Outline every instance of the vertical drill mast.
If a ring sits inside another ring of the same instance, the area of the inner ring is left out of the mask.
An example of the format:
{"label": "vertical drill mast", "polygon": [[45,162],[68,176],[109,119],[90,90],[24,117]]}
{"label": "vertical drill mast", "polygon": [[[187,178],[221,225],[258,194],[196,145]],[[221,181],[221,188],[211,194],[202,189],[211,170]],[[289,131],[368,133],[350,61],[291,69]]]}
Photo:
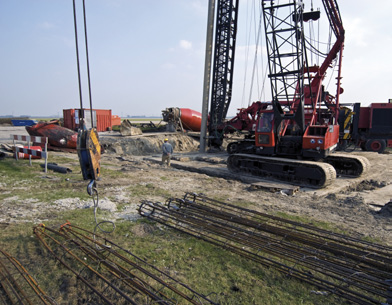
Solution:
{"label": "vertical drill mast", "polygon": [[272,101],[275,111],[275,117],[277,127],[283,119],[291,119],[295,121],[300,129],[304,131],[305,127],[304,112],[304,100],[305,68],[307,65],[305,45],[303,34],[303,4],[294,0],[287,3],[282,4],[271,1],[262,1],[267,51],[268,55],[269,76],[271,85]]}
{"label": "vertical drill mast", "polygon": [[[339,102],[341,71],[341,64],[344,36],[344,31],[336,0],[322,0],[328,18],[330,29],[335,35],[336,40],[325,56],[321,65],[309,66],[308,55],[312,52],[321,54],[304,33],[304,23],[313,20],[319,20],[321,11],[304,12],[304,1],[291,0],[279,1],[262,0],[262,4],[269,69],[269,77],[271,85],[272,101],[274,112],[274,131],[276,139],[275,154],[321,158],[328,155],[336,146],[338,140],[337,131],[339,127],[337,122]],[[336,95],[332,95],[324,89],[323,82],[329,69],[339,55],[335,68],[337,73]],[[315,136],[322,137],[316,141]]]}
{"label": "vertical drill mast", "polygon": [[218,0],[215,36],[214,56],[213,67],[213,74],[211,98],[211,106],[209,124],[208,128],[209,132],[209,146],[221,147],[222,141],[222,136],[217,129],[226,117],[231,100],[235,51],[237,27],[238,4],[239,0]]}

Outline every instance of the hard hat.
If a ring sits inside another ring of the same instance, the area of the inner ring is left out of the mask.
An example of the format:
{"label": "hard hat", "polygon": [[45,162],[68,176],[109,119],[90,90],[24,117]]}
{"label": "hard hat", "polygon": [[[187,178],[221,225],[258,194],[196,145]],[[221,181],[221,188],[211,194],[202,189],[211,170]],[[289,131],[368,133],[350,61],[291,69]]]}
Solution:
{"label": "hard hat", "polygon": [[168,141],[167,137],[166,139],[165,137],[164,141]]}

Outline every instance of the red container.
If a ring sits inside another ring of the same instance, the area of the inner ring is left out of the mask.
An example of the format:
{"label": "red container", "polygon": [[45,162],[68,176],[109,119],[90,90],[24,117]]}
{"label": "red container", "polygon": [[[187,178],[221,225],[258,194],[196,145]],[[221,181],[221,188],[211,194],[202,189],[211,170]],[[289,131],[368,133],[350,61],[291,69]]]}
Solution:
{"label": "red container", "polygon": [[[112,114],[111,110],[94,109],[92,110],[93,116],[93,126],[96,127],[98,132],[106,131],[111,129],[113,125],[112,124]],[[77,131],[79,127],[79,121],[80,117],[79,113],[80,109],[64,109],[63,111],[64,127]],[[90,109],[84,109],[84,116],[87,128],[91,128],[91,116]]]}
{"label": "red container", "polygon": [[112,127],[114,126],[121,125],[121,119],[120,117],[116,115],[112,115]]}
{"label": "red container", "polygon": [[75,117],[74,119],[75,113],[75,109],[63,109],[63,126],[65,127],[76,131],[77,130],[75,126]]}
{"label": "red container", "polygon": [[370,127],[370,121],[371,123],[370,116],[370,108],[368,107],[361,107],[360,110],[359,123],[358,128],[363,129],[369,129]]}
{"label": "red container", "polygon": [[184,128],[188,130],[196,131],[200,131],[201,129],[201,119],[202,121],[201,113],[191,109],[187,108],[180,108],[180,118]]}

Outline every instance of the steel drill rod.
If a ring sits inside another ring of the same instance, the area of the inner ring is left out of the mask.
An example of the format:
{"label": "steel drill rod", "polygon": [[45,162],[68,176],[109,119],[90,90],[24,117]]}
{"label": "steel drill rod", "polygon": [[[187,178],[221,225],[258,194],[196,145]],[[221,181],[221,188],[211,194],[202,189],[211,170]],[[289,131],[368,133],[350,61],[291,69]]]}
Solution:
{"label": "steel drill rod", "polygon": [[[321,247],[319,242],[310,241],[306,238],[309,236],[303,234],[297,235],[292,227],[289,233],[286,229],[283,235],[281,229],[270,226],[267,233],[264,224],[261,226],[255,221],[234,215],[221,210],[219,211],[197,204],[192,204],[188,202],[181,203],[189,210],[196,209],[202,209],[200,213],[235,223],[244,227],[248,232],[251,227],[259,234],[268,233],[264,238],[270,242],[267,236],[274,236],[273,242],[278,243],[276,235],[284,237],[278,242],[281,244],[285,244],[285,247],[290,246],[292,241],[299,242],[307,246],[311,246],[307,255],[317,254],[322,256],[329,260],[333,260],[336,264],[343,264],[344,267],[348,267],[357,268],[360,263],[361,267],[361,270],[367,272],[367,274],[372,274],[375,269],[376,271],[376,275],[380,277],[380,274],[385,272],[385,278],[389,278],[391,274],[384,271],[390,269],[390,267],[383,264],[378,264],[372,260],[373,261],[368,261],[366,257],[364,257],[362,252],[360,255],[347,255],[346,251],[342,252],[337,251],[339,246],[335,243],[332,244],[334,250],[330,251],[329,247],[331,243],[324,242],[323,247]],[[306,249],[304,246],[301,253]],[[369,269],[368,265],[372,266]],[[328,254],[330,252],[333,256]],[[388,260],[387,258],[383,257],[384,259]]]}
{"label": "steel drill rod", "polygon": [[[356,274],[360,277],[362,276],[366,277],[365,282],[369,280],[370,284],[381,280],[370,276],[367,274],[357,272],[359,271],[347,268],[348,260],[344,258],[343,262],[332,259],[333,265],[327,261],[331,261],[331,256],[322,256],[321,253],[315,253],[312,249],[308,249],[303,247],[299,248],[296,243],[294,248],[292,243],[282,240],[276,240],[269,238],[266,242],[268,246],[263,248],[265,252],[280,256],[284,259],[284,258],[292,260],[294,262],[300,260],[306,260],[307,264],[314,265],[314,267],[320,266],[319,259],[324,259],[323,264],[330,270],[336,269],[335,273],[348,276],[351,274]],[[240,243],[242,239],[246,239],[246,234],[253,234],[252,236],[248,237],[248,241],[253,244],[248,245],[255,248],[259,244],[265,244],[265,238],[266,237],[261,236],[262,239],[259,238],[260,236],[254,232],[253,233],[241,227],[234,227],[238,232],[235,237]],[[283,252],[285,252],[285,256],[278,255]],[[225,223],[221,223],[226,227],[229,226]],[[203,216],[207,215],[203,211]],[[286,254],[290,251],[291,255]],[[244,236],[239,235],[241,234],[245,234]],[[369,285],[369,283],[365,284]]]}
{"label": "steel drill rod", "polygon": [[276,216],[245,208],[235,205],[216,200],[209,198],[202,194],[192,193],[187,192],[184,197],[184,200],[196,202],[203,204],[209,205],[217,209],[219,208],[226,209],[230,210],[237,214],[241,215],[244,213],[249,216],[253,217],[257,217],[261,222],[274,221],[279,223],[283,226],[285,224],[295,226],[299,231],[299,228],[307,229],[311,230],[308,233],[315,234],[314,232],[318,232],[322,236],[339,239],[340,243],[346,243],[353,242],[354,245],[361,244],[364,248],[371,247],[373,252],[377,252],[377,249],[383,253],[391,254],[392,248],[388,246],[378,244],[369,242],[349,236],[326,230],[304,223],[297,222]]}
{"label": "steel drill rod", "polygon": [[[322,267],[324,271],[320,271],[333,278],[335,278],[337,274],[341,276],[350,277],[354,274],[361,277],[362,273],[359,273],[355,270],[348,269],[343,266],[337,266],[326,261],[321,260],[312,253],[307,253],[292,247],[295,246],[286,242],[285,247],[280,245],[280,241],[275,241],[271,239],[266,241],[258,239],[256,235],[249,236],[249,233],[241,228],[231,226],[230,223],[222,223],[216,220],[207,219],[204,213],[199,224],[206,231],[210,230],[217,234],[232,241],[240,243],[244,246],[256,249],[260,251],[261,249],[265,252],[293,262],[294,264],[305,265],[309,267],[318,268]],[[364,279],[358,279],[355,285],[368,290],[372,288],[366,287],[376,282],[380,285],[380,281],[376,278],[370,278],[370,280],[366,274]],[[189,213],[188,206],[186,215],[187,219],[197,218],[197,215]],[[367,286],[361,286],[360,284],[363,280]]]}
{"label": "steel drill rod", "polygon": [[[177,304],[179,301],[168,296],[167,292],[172,291],[176,297],[180,297],[189,304],[215,304],[206,297],[196,292],[180,282],[175,280],[158,269],[146,263],[141,259],[136,259],[136,263],[129,258],[131,257],[138,258],[134,254],[95,234],[81,228],[65,224],[58,230],[48,228],[35,230],[36,234],[45,243],[44,238],[50,240],[56,247],[56,249],[50,249],[51,253],[64,265],[80,278],[84,278],[81,273],[89,272],[93,274],[102,282],[106,285],[104,289],[99,290],[91,285],[86,285],[109,304],[120,304],[112,298],[121,296],[124,304],[139,304],[139,300],[142,304],[152,303],[167,304]],[[63,251],[63,256],[67,256],[69,264],[55,253]],[[78,265],[81,270],[77,271],[75,267],[70,267],[70,263]],[[108,296],[108,289],[114,289],[113,296]],[[171,283],[162,279],[167,277]],[[136,298],[130,297],[136,293]],[[142,296],[147,299],[141,301]],[[179,290],[175,285],[182,287]],[[47,230],[50,234],[46,234]]]}
{"label": "steel drill rod", "polygon": [[[214,213],[213,209],[203,209],[199,212],[196,210],[201,206],[192,204],[189,205],[186,203],[187,214],[194,210],[196,214],[200,213],[205,216],[215,217],[234,224],[239,224],[242,226],[238,227],[234,226],[238,231],[242,231],[248,234],[252,234],[252,239],[259,238],[256,242],[259,243],[264,239],[266,243],[280,247],[285,246],[283,247],[289,248],[295,245],[297,246],[298,243],[292,243],[285,239],[281,239],[269,236],[274,236],[272,235],[262,235],[263,232],[259,230],[255,230],[250,233],[250,228],[258,229],[257,223],[249,223],[245,218],[245,222],[240,220],[242,219],[232,214],[228,214],[220,210],[219,213]],[[351,265],[354,267],[358,264],[349,260],[345,258],[337,258],[336,256],[332,256],[320,251],[321,250],[302,246],[300,249],[300,255],[306,254],[307,256],[311,256],[318,255],[325,258],[329,260],[333,260],[336,264],[342,264],[345,268]],[[388,278],[392,274],[388,274]],[[377,273],[379,275],[379,269]]]}
{"label": "steel drill rod", "polygon": [[[296,276],[294,273],[295,270],[291,267],[290,267],[283,265],[284,268],[281,271],[285,272],[286,274],[288,273],[293,276]],[[194,234],[191,233],[191,235],[195,235],[194,236],[205,239],[206,237],[210,237],[206,234],[203,235],[200,231],[199,233],[199,231]],[[366,299],[366,295],[363,299],[362,296],[360,299],[350,298],[350,299],[354,301],[354,300],[358,301],[356,302],[362,305],[361,300]],[[338,288],[335,284],[335,286],[332,285],[330,288],[330,292],[331,290],[335,290],[335,294],[340,294],[336,292]],[[230,245],[226,242],[220,245],[230,250]],[[185,231],[190,227],[185,226],[181,226],[180,230],[181,229],[189,234],[190,233],[189,231]],[[309,277],[309,274],[305,274],[305,277],[299,277],[297,276],[297,278],[301,278],[302,280],[306,280],[309,282],[306,277]],[[323,286],[320,284],[316,285],[320,287],[328,288],[328,286]],[[311,282],[310,280],[310,283],[315,284],[315,279],[313,278]],[[349,294],[346,290],[344,294],[347,297]],[[374,301],[373,303],[369,303],[365,302],[364,304],[374,304]],[[168,218],[166,214],[165,217],[166,220]],[[150,216],[154,217],[154,213]],[[254,259],[254,257],[250,257],[250,259]],[[220,241],[218,239],[218,245]],[[207,239],[209,238],[206,239],[210,241],[212,240]],[[272,266],[270,265],[266,264],[268,265],[266,266]],[[163,220],[162,223],[165,223]],[[242,249],[242,251],[246,251],[244,250]],[[186,228],[185,230],[184,229],[185,228]]]}
{"label": "steel drill rod", "polygon": [[5,296],[6,300],[4,300],[4,304],[10,303],[13,304],[32,304],[27,297],[26,297],[23,289],[21,289],[9,271],[2,263],[1,265],[0,279],[1,287],[0,285],[1,290],[0,291],[4,292],[6,297]]}
{"label": "steel drill rod", "polygon": [[[112,255],[130,265],[134,269],[141,271],[145,274],[152,278],[164,286],[168,288],[188,301],[195,304],[199,304],[201,303],[193,300],[195,299],[204,299],[210,303],[212,302],[204,296],[191,289],[191,288],[173,278],[149,264],[144,261],[128,251],[115,244],[107,239],[102,239],[102,242],[97,241],[97,234],[92,237],[83,234],[83,232],[87,233],[89,232],[79,227],[73,226],[67,226],[62,228],[66,234],[71,235],[69,236],[75,243],[75,239],[79,239],[81,243],[85,243],[88,248],[93,248],[93,246],[99,247],[100,249],[104,249],[107,253]],[[140,265],[144,265],[151,268],[159,273],[160,276],[165,277],[169,279],[173,282],[177,284],[186,290],[190,291],[193,295],[189,296],[179,290],[173,285],[168,282],[166,282],[159,277],[154,274]],[[124,255],[120,254],[120,251],[129,254],[138,260],[139,264],[134,262]],[[116,246],[116,250],[112,249]],[[107,245],[111,245],[108,247]]]}
{"label": "steel drill rod", "polygon": [[[166,278],[177,285],[183,287],[183,289],[194,294],[189,299],[198,299],[201,301],[198,303],[202,303],[201,299],[205,299],[206,303],[214,303],[205,296],[199,293],[192,289],[192,288],[177,280],[168,274],[160,270],[151,264],[137,256],[128,250],[122,247],[110,240],[103,237],[98,237],[103,240],[100,242],[95,241],[98,235],[94,234],[94,238],[87,236],[83,236],[87,239],[96,243],[96,245],[102,248],[113,249],[118,249],[115,251],[113,250],[114,254],[119,256],[127,262],[131,260],[123,256],[120,256],[119,252],[122,252],[132,257],[143,266],[145,266],[153,271],[158,273],[161,277]],[[91,232],[79,227],[73,226],[73,228],[77,228],[79,232],[84,232],[87,234],[91,234]],[[139,265],[135,264],[135,268],[142,269]],[[189,298],[189,296],[184,296],[184,298]],[[134,263],[131,264],[134,265]]]}
{"label": "steel drill rod", "polygon": [[[280,239],[272,242],[254,231],[247,231],[243,228],[234,226],[232,220],[239,217],[233,214],[229,217],[212,217],[213,211],[207,211],[201,208],[199,216],[195,203],[190,204],[183,200],[169,200],[167,208],[158,203],[143,202],[140,208],[140,214],[180,230],[189,234],[229,249],[237,253],[240,248],[240,253],[254,260],[261,261],[266,265],[273,265],[282,271],[323,288],[361,304],[372,304],[380,302],[370,297],[361,294],[354,290],[350,290],[346,287],[344,292],[338,293],[340,286],[313,276],[309,282],[309,275],[297,269],[295,266],[310,267],[313,273],[317,272],[334,280],[347,285],[353,286],[373,294],[377,297],[387,297],[388,285],[382,280],[351,268],[345,268],[319,258],[313,254],[309,256],[302,248],[298,248],[297,242],[288,244],[289,241]],[[258,255],[262,251],[292,262],[293,266],[288,266]],[[249,252],[248,248],[256,250],[256,253]],[[216,211],[217,215],[223,215],[222,211]],[[284,246],[280,245],[284,240]]]}
{"label": "steel drill rod", "polygon": [[112,276],[116,279],[111,281],[114,282],[118,280],[124,284],[137,291],[138,293],[145,294],[147,297],[156,302],[160,302],[164,304],[170,304],[162,300],[170,298],[161,292],[154,292],[151,286],[147,282],[137,275],[135,273],[131,272],[132,268],[128,270],[120,265],[110,260],[106,257],[102,257],[101,253],[98,252],[94,249],[87,245],[80,244],[76,239],[72,239],[73,243],[82,251],[94,262],[96,263],[98,267],[102,268],[102,274],[104,269],[108,272],[107,277]]}
{"label": "steel drill rod", "polygon": [[[75,255],[65,249],[71,255],[75,261],[79,261],[86,269],[88,269],[94,273],[106,284],[113,289],[123,297],[125,302],[129,302],[131,304],[139,304],[131,299],[126,291],[123,291],[118,288],[118,285],[114,285],[115,280],[109,280],[106,276],[110,275],[113,270],[109,269],[109,274],[105,275],[94,270],[96,269],[100,269],[102,273],[102,269],[98,268],[100,264],[101,265],[107,266],[105,259],[99,260],[98,261],[98,266],[93,268],[90,264],[84,262],[79,258]],[[142,291],[151,297],[155,300],[161,300],[161,304],[170,304],[170,303],[159,298],[158,296],[144,288],[142,284],[141,285],[135,281],[135,285],[134,289],[139,292]],[[106,299],[102,293],[98,293],[101,298],[105,298],[107,302],[111,304],[116,304],[113,298],[113,300]],[[51,229],[47,229],[60,236],[63,237],[61,233]],[[82,250],[78,244],[76,244],[76,249],[80,249]],[[128,278],[132,279],[135,277],[131,274]],[[74,243],[74,240],[66,240]],[[85,255],[87,250],[85,247],[84,249]],[[115,270],[118,266],[113,266]],[[91,260],[97,264],[97,261]],[[119,278],[115,276],[115,278]]]}
{"label": "steel drill rod", "polygon": [[[71,242],[92,259],[92,261],[96,262],[98,266],[105,268],[109,274],[128,285],[140,293],[143,293],[153,300],[159,301],[163,298],[167,298],[169,297],[163,294],[159,296],[160,293],[153,293],[152,290],[148,290],[144,287],[149,287],[149,284],[143,279],[136,274],[130,271],[134,269],[135,265],[131,266],[132,268],[128,270],[113,260],[109,260],[110,251],[107,247],[103,247],[97,243],[95,243],[95,250],[94,248],[94,244],[87,243],[83,236],[81,236],[74,231],[70,226],[60,228],[60,233],[65,235],[63,236],[73,241]],[[105,253],[101,252],[105,249]]]}
{"label": "steel drill rod", "polygon": [[[310,249],[308,249],[291,244],[283,240],[275,240],[269,237],[259,236],[257,232],[250,232],[243,229],[234,227],[230,228],[229,224],[216,222],[215,221],[214,226],[219,226],[218,230],[221,236],[254,249],[270,254],[295,263],[301,260],[301,265],[306,265],[307,267],[320,268],[320,265],[323,265],[324,273],[332,277],[336,275],[349,277],[352,274],[357,274],[351,268],[347,268],[344,263],[331,259],[333,258],[323,256],[319,253],[315,253]],[[380,280],[376,278],[365,278],[364,281],[366,285],[375,283],[379,282]],[[233,236],[233,230],[238,232]],[[361,278],[357,280],[361,283]],[[362,273],[357,276],[361,277]],[[366,274],[364,276],[368,277]]]}
{"label": "steel drill rod", "polygon": [[[204,196],[193,193],[186,193],[183,199],[189,202],[194,202],[204,206],[213,208],[215,211],[219,209],[223,211],[228,211],[247,219],[255,221],[254,226],[267,232],[272,231],[275,235],[279,233],[281,235],[294,240],[298,239],[302,242],[301,238],[315,247],[323,248],[327,245],[330,252],[347,256],[355,254],[356,260],[359,256],[363,257],[362,263],[374,264],[385,270],[392,271],[392,248],[387,246],[377,244],[368,242],[348,236],[321,229],[310,225],[300,223],[244,208],[236,206],[208,198]],[[289,230],[284,230],[285,227]],[[302,234],[305,234],[304,239]],[[294,232],[296,234],[291,236]]]}
{"label": "steel drill rod", "polygon": [[[125,292],[121,290],[117,287],[119,285],[113,285],[113,280],[109,280],[106,275],[94,270],[98,267],[93,267],[87,263],[85,263],[75,255],[74,255],[68,251],[65,251],[72,255],[75,260],[81,262],[83,266],[92,271],[105,283],[112,288],[123,297],[125,302],[129,302],[131,304],[138,304],[129,297],[129,293]],[[163,304],[172,304],[161,299],[153,293],[144,288],[140,283],[135,281],[134,283],[136,287],[132,287],[138,291],[142,291],[150,296],[153,296],[153,299],[158,300]],[[62,236],[59,232],[49,229],[47,229],[53,231],[51,232]],[[102,259],[102,261],[98,261],[98,265],[101,265],[106,260]],[[116,304],[113,301],[108,299],[107,301],[111,304]],[[76,245],[76,249],[80,249],[80,245]],[[102,297],[104,296],[101,293],[98,294]],[[130,279],[134,278],[131,274]],[[109,269],[109,276],[111,271],[113,271]],[[71,240],[72,244],[75,241]],[[115,269],[118,266],[114,266]],[[107,266],[106,264],[103,265]],[[94,262],[97,263],[97,261]]]}
{"label": "steel drill rod", "polygon": [[342,292],[340,287],[332,283],[316,277],[309,273],[291,267],[263,256],[251,252],[242,247],[232,245],[229,243],[213,237],[207,233],[192,229],[192,224],[188,225],[175,223],[171,224],[167,221],[169,217],[165,214],[164,217],[157,217],[157,213],[150,213],[156,210],[156,206],[147,213],[144,209],[149,205],[145,203],[141,211],[141,215],[148,217],[153,220],[154,220],[171,228],[179,230],[189,235],[206,241],[230,251],[231,251],[247,259],[253,260],[269,268],[272,267],[281,272],[292,277],[299,279],[308,283],[329,291],[333,291],[337,295],[343,296],[347,299],[354,301],[358,304],[374,304],[374,302],[365,302],[360,298],[355,295],[351,296],[349,292]]}
{"label": "steel drill rod", "polygon": [[27,304],[37,304],[52,305],[56,304],[41,288],[37,282],[22,264],[14,257],[5,251],[0,249],[0,288],[5,294],[1,293],[3,304],[18,304],[22,305]]}
{"label": "steel drill rod", "polygon": [[197,203],[208,205],[216,209],[225,209],[230,210],[239,215],[245,214],[252,217],[256,217],[261,222],[274,221],[279,223],[283,226],[285,224],[295,226],[299,231],[299,228],[310,229],[309,233],[317,232],[322,235],[326,237],[336,238],[342,243],[347,243],[350,241],[354,242],[354,245],[361,244],[365,247],[363,248],[369,247],[373,249],[373,252],[377,252],[377,248],[382,253],[390,254],[392,250],[391,247],[374,243],[369,242],[346,235],[341,234],[319,228],[311,225],[298,222],[256,211],[220,201],[212,199],[207,197],[202,194],[190,193],[186,193],[183,199],[192,202],[199,202]]}
{"label": "steel drill rod", "polygon": [[[71,263],[73,264],[78,261],[86,270],[90,270],[92,274],[95,274],[99,279],[101,275],[97,272],[90,266],[82,261],[82,262],[73,254],[71,250],[64,246],[63,243],[50,236],[46,231],[51,231],[50,229],[43,226],[38,226],[34,228],[34,233],[39,240],[44,246],[52,255],[55,259],[61,263],[64,267],[72,272],[76,276],[78,280],[82,281],[89,289],[103,301],[107,304],[111,305],[114,304],[97,289],[91,284],[89,279],[81,275],[83,269],[79,270],[79,271],[72,267]],[[70,259],[68,264],[64,258],[67,254],[74,258],[75,262]],[[56,254],[57,250],[64,250],[61,256]],[[54,246],[56,246],[59,248],[52,248],[48,243],[52,242]],[[110,286],[110,283],[102,278],[102,282],[103,281]],[[129,299],[130,304],[137,304]],[[49,239],[47,243],[45,239]],[[56,233],[55,231],[51,233]],[[64,244],[67,242],[65,240]],[[118,288],[113,287],[114,289]]]}

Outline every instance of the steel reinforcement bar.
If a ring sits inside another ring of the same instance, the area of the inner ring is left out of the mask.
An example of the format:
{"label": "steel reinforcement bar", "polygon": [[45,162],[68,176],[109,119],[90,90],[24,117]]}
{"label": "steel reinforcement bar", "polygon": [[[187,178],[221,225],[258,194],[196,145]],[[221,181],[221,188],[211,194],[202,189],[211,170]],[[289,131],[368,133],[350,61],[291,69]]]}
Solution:
{"label": "steel reinforcement bar", "polygon": [[66,223],[57,230],[40,225],[34,228],[34,233],[52,256],[77,277],[78,281],[84,284],[78,296],[89,304],[211,304],[216,304],[206,296],[199,293],[148,263],[134,254],[111,241],[96,234],[76,226]]}
{"label": "steel reinforcement bar", "polygon": [[[248,226],[263,232],[278,235],[288,241],[296,241],[330,253],[335,255],[349,258],[353,258],[356,262],[360,262],[362,267],[369,265],[378,269],[387,271],[388,277],[392,271],[392,248],[387,246],[369,242],[346,235],[318,228],[314,226],[259,212],[208,198],[206,196],[193,193],[186,193],[183,200],[189,203],[198,203],[192,206],[207,210],[212,208],[212,211],[218,210],[222,212],[214,214],[215,216],[224,219],[230,217],[231,221]],[[241,216],[233,218],[233,214]],[[230,213],[226,217],[225,213]]]}
{"label": "steel reinforcement bar", "polygon": [[57,303],[43,291],[39,285],[33,277],[19,261],[8,253],[0,249],[0,303],[10,305],[14,304],[23,305],[37,305],[41,304],[46,305],[53,305]]}
{"label": "steel reinforcement bar", "polygon": [[[379,304],[386,300],[390,302],[392,293],[390,280],[392,275],[387,266],[391,258],[392,249],[388,247],[369,243],[307,225],[281,219],[221,202],[200,195],[187,193],[183,199],[169,199],[166,204],[143,201],[139,208],[139,214],[161,223],[234,252],[244,257],[255,261],[265,266],[273,267],[286,274],[314,285],[329,292],[358,304]],[[376,256],[382,263],[377,263]]]}

